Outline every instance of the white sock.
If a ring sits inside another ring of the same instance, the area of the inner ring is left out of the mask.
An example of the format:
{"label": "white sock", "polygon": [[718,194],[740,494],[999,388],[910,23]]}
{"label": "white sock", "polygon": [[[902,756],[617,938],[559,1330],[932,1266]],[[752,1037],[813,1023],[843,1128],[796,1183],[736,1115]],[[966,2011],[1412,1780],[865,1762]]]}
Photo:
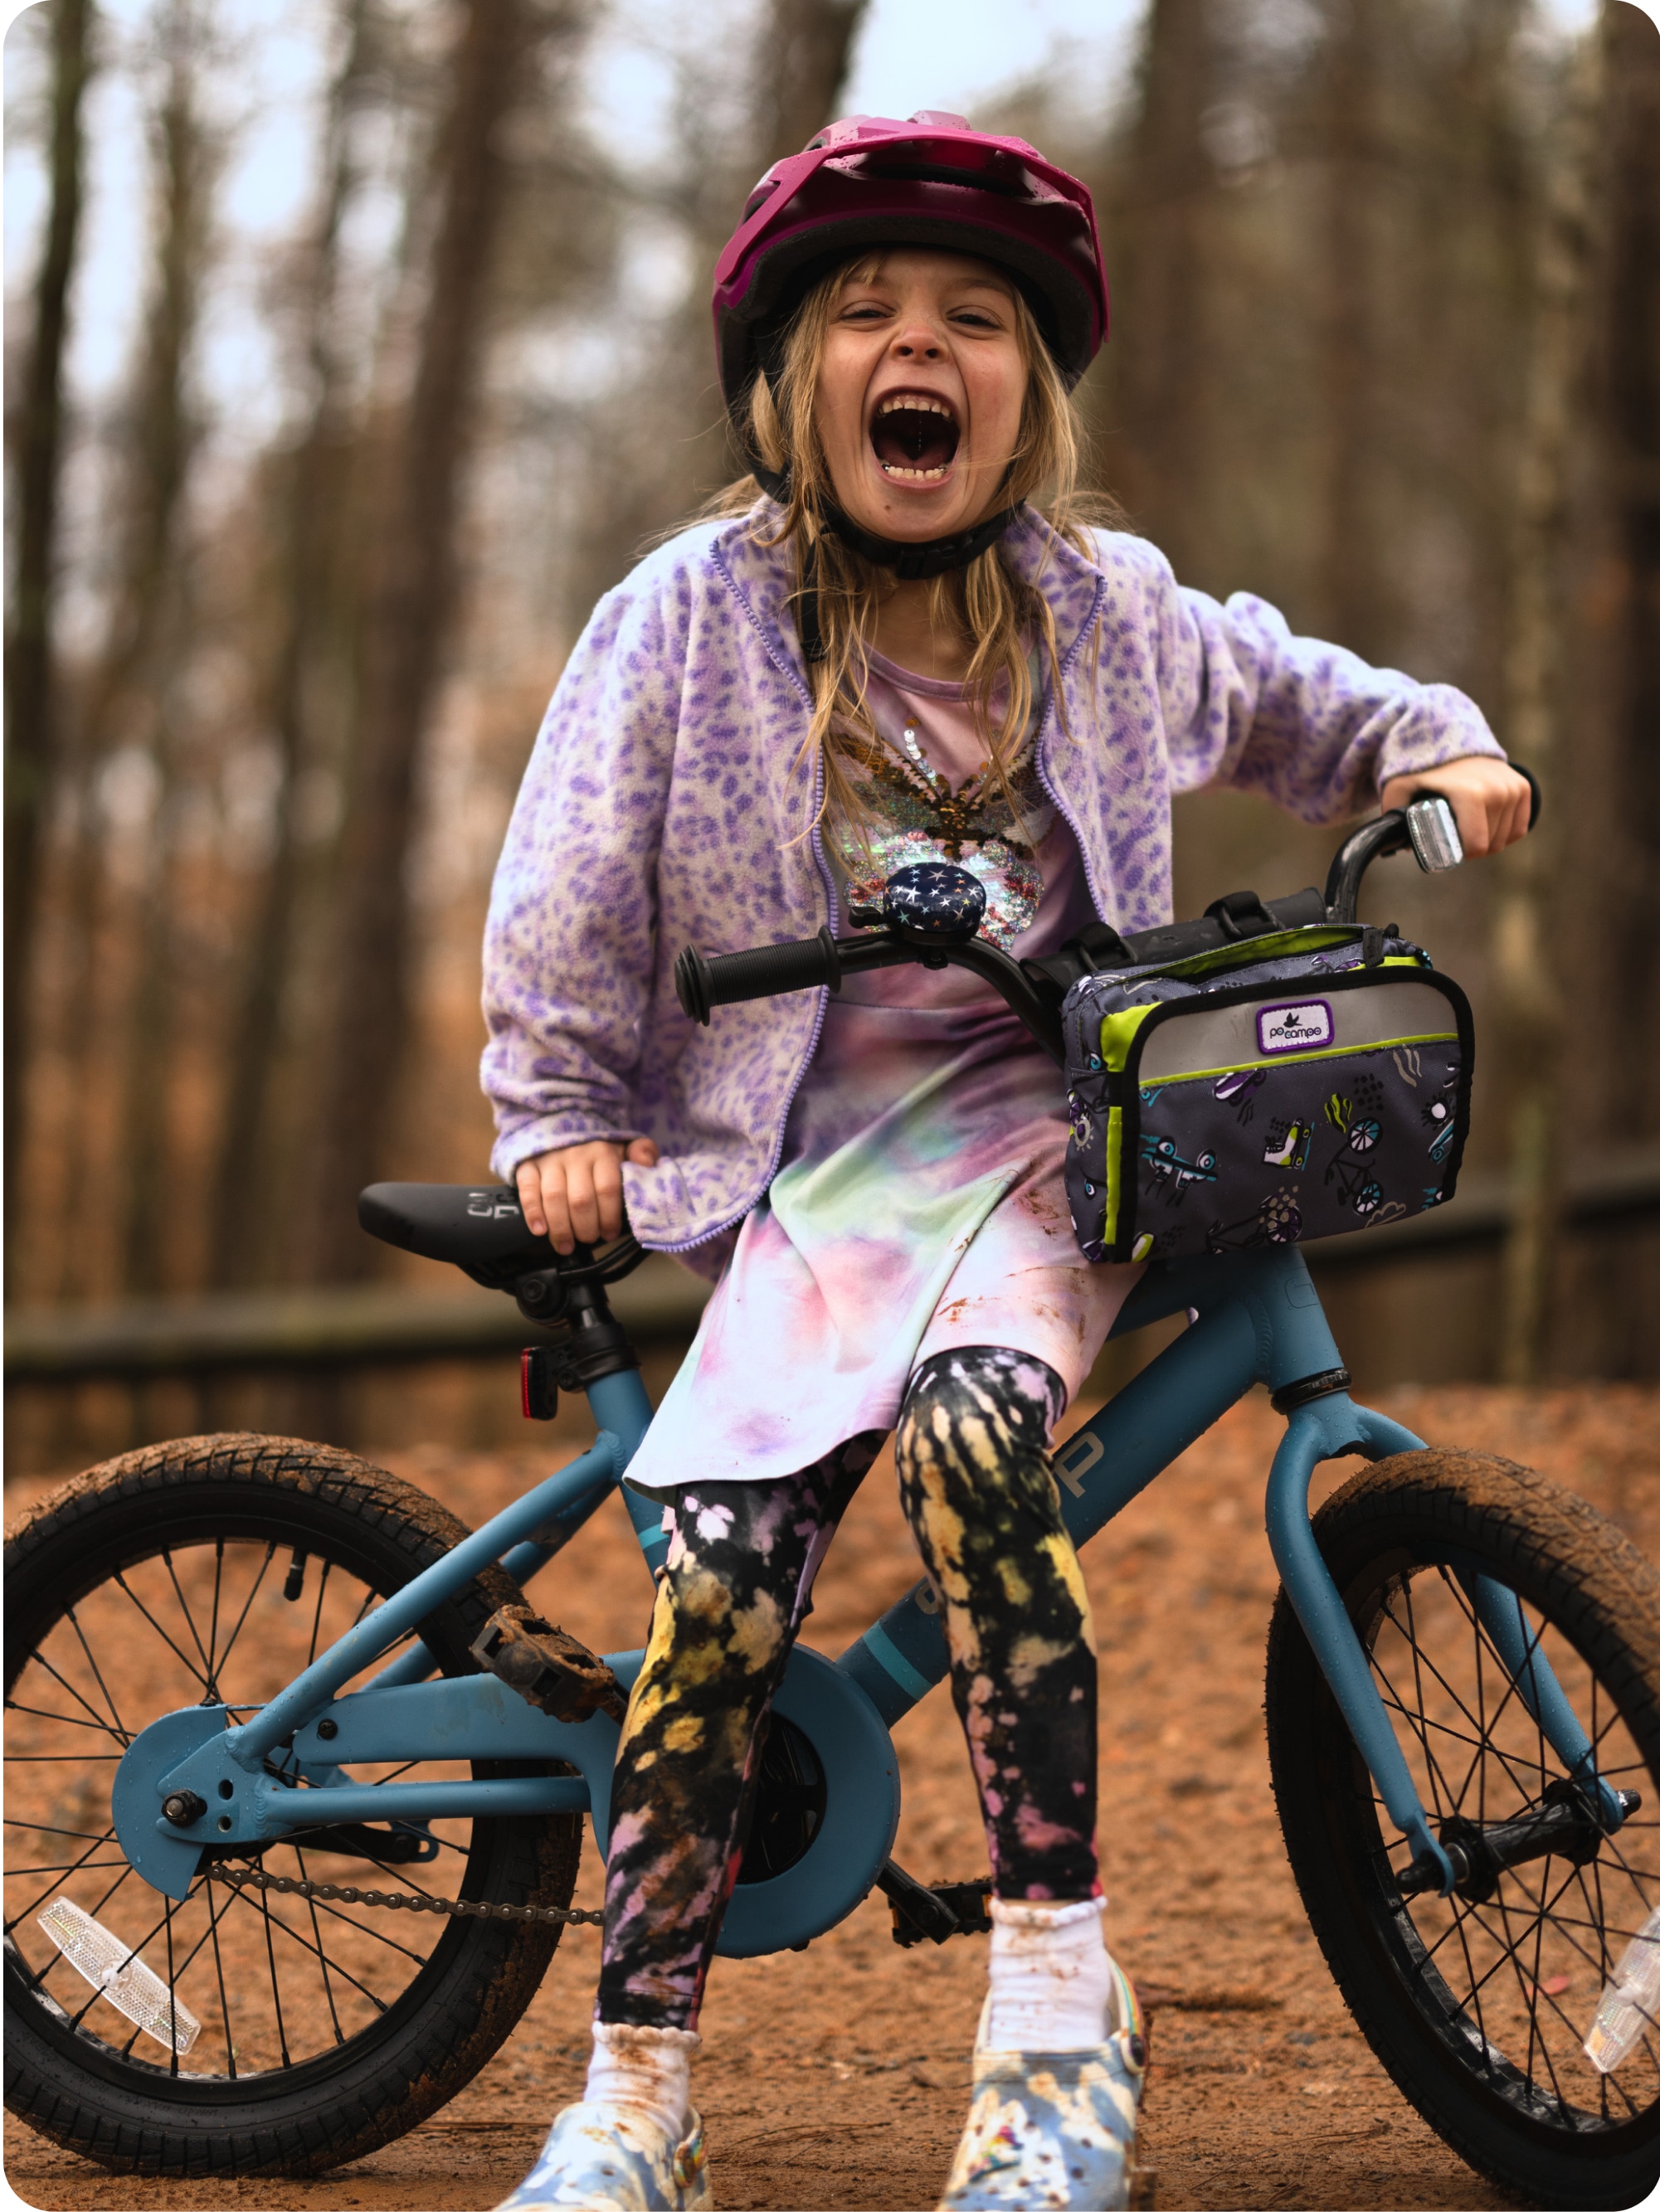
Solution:
{"label": "white sock", "polygon": [[981,2046],[994,2051],[1061,2051],[1093,2047],[1104,2042],[1112,2028],[1114,1978],[1102,1933],[1103,1898],[1062,1904],[992,1899],[988,1904],[993,1928],[990,1942],[989,1994],[980,2035]]}
{"label": "white sock", "polygon": [[584,2092],[584,2100],[612,2108],[623,2106],[649,2118],[676,2143],[685,2135],[690,2109],[690,2058],[702,2040],[696,2033],[675,2029],[594,2022],[593,2031],[594,2045]]}

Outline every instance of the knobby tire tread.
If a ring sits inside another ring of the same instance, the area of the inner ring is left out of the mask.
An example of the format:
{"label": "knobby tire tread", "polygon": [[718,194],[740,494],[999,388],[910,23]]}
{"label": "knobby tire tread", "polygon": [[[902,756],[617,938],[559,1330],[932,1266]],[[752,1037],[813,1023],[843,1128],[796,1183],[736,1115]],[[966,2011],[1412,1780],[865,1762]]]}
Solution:
{"label": "knobby tire tread", "polygon": [[[1369,1465],[1334,1494],[1314,1516],[1315,1535],[1340,1591],[1409,1526],[1476,1555],[1571,1639],[1612,1698],[1660,1781],[1660,1573],[1615,1526],[1584,1498],[1528,1468],[1495,1456],[1430,1448]],[[1435,2132],[1475,2169],[1527,2203],[1609,2208],[1611,2212],[1645,2201],[1660,2148],[1597,2179],[1573,2154],[1508,2140],[1466,2084],[1456,2085],[1450,2060],[1437,2072],[1426,2065],[1424,2040],[1411,2033],[1398,1983],[1381,1990],[1334,1862],[1331,1826],[1322,1798],[1316,1738],[1335,1725],[1349,1741],[1303,1630],[1282,1589],[1276,1599],[1268,1641],[1265,1702],[1272,1780],[1288,1854],[1313,1931],[1351,2014],[1395,2085]]]}
{"label": "knobby tire tread", "polygon": [[[369,2050],[348,2061],[327,2095],[262,2124],[248,2112],[215,2127],[210,2109],[169,2112],[160,2122],[132,2110],[138,2098],[100,2081],[101,2099],[65,2091],[56,2051],[14,2013],[7,2043],[6,2106],[40,2134],[112,2172],[185,2177],[313,2175],[367,2154],[408,2132],[460,2090],[498,2051],[536,1993],[562,1931],[556,1925],[462,1919],[445,1924],[453,1948],[444,1977],[446,2005],[430,2004],[388,2052]],[[40,1502],[7,1540],[7,1587],[15,1590],[62,1566],[100,1518],[148,1497],[204,1502],[227,1484],[274,1505],[297,1493],[362,1525],[377,1544],[398,1555],[394,1589],[443,1556],[471,1532],[453,1513],[411,1484],[344,1449],[290,1438],[225,1432],[143,1448],[87,1469]],[[496,1822],[509,1833],[496,1856],[523,1893],[515,1901],[568,1906],[575,1887],[582,1832],[580,1818],[557,1815]],[[451,1632],[442,1637],[445,1672],[473,1671],[465,1647],[495,1609],[523,1595],[510,1577],[492,1565],[446,1604]],[[6,1674],[9,1685],[15,1665],[9,1634]]]}

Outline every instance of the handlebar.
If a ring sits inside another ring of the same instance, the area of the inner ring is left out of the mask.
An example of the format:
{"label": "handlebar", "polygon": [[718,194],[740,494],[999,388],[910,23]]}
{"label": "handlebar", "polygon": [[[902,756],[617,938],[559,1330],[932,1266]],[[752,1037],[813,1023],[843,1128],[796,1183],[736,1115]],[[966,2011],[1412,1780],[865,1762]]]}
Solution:
{"label": "handlebar", "polygon": [[997,988],[1034,1038],[1059,1064],[1063,1059],[1057,1015],[1043,1000],[1017,961],[985,940],[918,942],[917,937],[893,931],[849,940],[835,939],[826,925],[813,939],[706,957],[693,944],[684,947],[675,964],[676,989],[682,1007],[690,1018],[707,1026],[713,1007],[822,986],[838,993],[844,975],[914,963],[938,969],[949,965],[967,969]]}
{"label": "handlebar", "polygon": [[[826,925],[812,939],[707,957],[694,945],[686,945],[674,964],[677,995],[686,1015],[707,1027],[714,1007],[820,987],[838,993],[845,975],[903,964],[964,968],[993,985],[1037,1042],[1059,1064],[1065,1064],[1058,1009],[1062,992],[1052,963],[1021,963],[976,935],[986,906],[984,890],[965,870],[931,862],[896,872],[881,908],[854,908],[854,921],[884,926],[854,939],[836,939]],[[1353,925],[1361,880],[1373,860],[1411,848],[1424,871],[1438,873],[1460,865],[1464,854],[1450,807],[1441,795],[1426,790],[1408,805],[1365,823],[1343,842],[1333,860],[1323,896],[1313,890],[1268,903],[1244,892],[1213,902],[1203,921],[1121,938],[1101,924],[1085,969],[1178,956],[1174,940],[1184,933],[1209,934],[1192,950],[1311,921]],[[1539,819],[1541,793],[1530,771],[1518,768],[1531,788],[1529,830]]]}

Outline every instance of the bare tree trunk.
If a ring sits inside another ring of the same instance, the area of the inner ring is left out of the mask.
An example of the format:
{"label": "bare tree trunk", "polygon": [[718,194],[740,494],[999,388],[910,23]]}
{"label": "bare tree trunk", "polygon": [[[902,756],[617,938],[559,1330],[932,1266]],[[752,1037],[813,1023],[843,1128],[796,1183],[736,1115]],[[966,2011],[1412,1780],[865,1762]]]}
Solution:
{"label": "bare tree trunk", "polygon": [[1322,301],[1326,449],[1320,572],[1323,580],[1323,634],[1363,651],[1379,651],[1377,536],[1371,465],[1382,428],[1375,402],[1376,352],[1371,321],[1377,310],[1379,275],[1375,237],[1383,64],[1379,0],[1328,0],[1326,64],[1322,106],[1326,140],[1325,265]]}
{"label": "bare tree trunk", "polygon": [[1213,96],[1214,57],[1206,0],[1154,0],[1148,16],[1140,69],[1140,104],[1122,189],[1124,351],[1115,358],[1112,477],[1128,507],[1185,574],[1195,565],[1197,532],[1191,491],[1205,465],[1205,202],[1213,179],[1201,139],[1201,119]]}
{"label": "bare tree trunk", "polygon": [[1623,910],[1610,949],[1607,928],[1600,933],[1603,959],[1611,961],[1613,1032],[1627,1042],[1614,1079],[1633,1135],[1660,1135],[1660,963],[1654,956],[1653,871],[1660,844],[1660,26],[1632,5],[1605,7],[1608,169],[1607,297],[1602,313],[1602,474],[1608,490],[1613,548],[1624,585],[1616,647],[1616,755],[1621,828],[1629,859],[1622,870]]}
{"label": "bare tree trunk", "polygon": [[[118,547],[117,575],[101,651],[81,695],[69,770],[77,797],[76,841],[65,863],[64,1000],[71,1091],[85,1096],[107,1073],[96,1064],[107,1027],[98,1003],[100,956],[115,898],[96,806],[98,780],[116,738],[158,742],[156,637],[177,579],[177,524],[198,431],[185,401],[185,364],[195,330],[206,187],[201,167],[207,157],[187,74],[201,28],[192,0],[173,0],[162,31],[173,60],[155,143],[156,265],[122,433],[124,448],[113,531]],[[132,1152],[124,1146],[121,1159],[74,1180],[76,1221],[63,1239],[62,1294],[85,1295],[96,1244],[88,1215],[108,1210],[113,1176],[123,1255],[133,1242]],[[130,966],[137,974],[164,956],[154,942],[154,908],[146,905],[135,923],[140,941]],[[118,1060],[124,1093],[146,1115],[155,1103],[124,1047]],[[141,1057],[152,1045],[130,1002],[112,1028]],[[149,1139],[139,1130],[137,1158],[148,1158]],[[152,878],[145,900],[161,896]]]}
{"label": "bare tree trunk", "polygon": [[757,174],[801,149],[823,125],[834,119],[833,105],[847,72],[852,46],[866,12],[868,0],[771,0],[769,25],[762,58],[756,137]]}
{"label": "bare tree trunk", "polygon": [[484,286],[508,180],[500,132],[519,88],[526,26],[520,0],[465,0],[452,64],[453,100],[435,153],[437,217],[414,385],[392,457],[365,643],[363,700],[340,863],[331,1015],[324,1042],[309,1267],[318,1278],[339,1280],[363,1274],[374,1255],[356,1224],[356,1193],[373,1177],[381,1157],[409,1025],[410,936],[404,872],[412,830],[417,755],[441,672],[443,647],[456,597],[455,526],[481,344]]}
{"label": "bare tree trunk", "polygon": [[275,1126],[283,1003],[294,950],[303,874],[295,805],[309,748],[305,691],[330,609],[344,467],[351,447],[343,392],[344,366],[335,340],[340,225],[357,182],[349,125],[368,64],[366,0],[346,0],[347,49],[329,103],[324,152],[324,190],[307,273],[306,363],[314,394],[307,428],[287,468],[283,490],[281,582],[284,619],[273,685],[272,719],[280,751],[282,777],[270,866],[248,933],[247,953],[231,1019],[228,1080],[213,1185],[210,1280],[223,1285],[258,1279],[271,1243],[273,1198],[289,1181],[279,1170]]}
{"label": "bare tree trunk", "polygon": [[1560,1229],[1558,1162],[1560,993],[1549,924],[1552,892],[1561,866],[1563,817],[1572,804],[1566,777],[1554,776],[1560,760],[1560,675],[1565,617],[1563,564],[1568,530],[1571,441],[1588,357],[1583,321],[1591,254],[1593,160],[1602,100],[1602,42],[1595,33],[1585,35],[1575,60],[1571,91],[1549,159],[1537,244],[1535,322],[1527,413],[1519,462],[1512,612],[1506,672],[1508,749],[1540,777],[1554,800],[1540,830],[1511,856],[1495,916],[1494,951],[1502,1032],[1512,1072],[1511,1173],[1514,1218],[1504,1255],[1500,1370],[1503,1380],[1523,1384],[1537,1379],[1543,1362],[1551,1270]]}
{"label": "bare tree trunk", "polygon": [[[199,27],[192,0],[177,0],[166,26],[169,52],[167,87],[156,137],[161,187],[161,232],[139,427],[145,479],[152,493],[148,551],[155,570],[142,615],[125,644],[134,655],[126,673],[147,666],[161,799],[137,917],[137,979],[127,1015],[122,1133],[125,1172],[122,1283],[129,1293],[155,1292],[161,1286],[172,1080],[171,1032],[175,988],[174,872],[169,847],[168,802],[177,770],[169,697],[176,660],[155,651],[164,602],[177,609],[181,586],[175,524],[198,434],[186,397],[189,358],[195,333],[207,243],[211,155],[197,108],[196,54]],[[188,648],[188,623],[169,624],[175,657]]]}
{"label": "bare tree trunk", "polygon": [[91,69],[92,0],[56,0],[52,11],[53,76],[50,215],[34,298],[34,321],[17,434],[17,536],[5,665],[4,1103],[8,1252],[20,1218],[15,1174],[21,1158],[32,1032],[29,1013],[42,822],[59,743],[51,625],[63,410],[62,379],[70,279],[74,264],[82,197],[82,99]]}

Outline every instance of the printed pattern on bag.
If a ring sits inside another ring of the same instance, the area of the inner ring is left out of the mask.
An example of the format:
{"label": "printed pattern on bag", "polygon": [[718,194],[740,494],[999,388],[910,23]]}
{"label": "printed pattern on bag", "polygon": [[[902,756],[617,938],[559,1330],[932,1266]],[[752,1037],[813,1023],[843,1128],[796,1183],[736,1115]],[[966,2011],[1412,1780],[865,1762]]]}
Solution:
{"label": "printed pattern on bag", "polygon": [[[1073,988],[1066,1006],[1071,1132],[1066,1173],[1074,1230],[1088,1260],[1173,1258],[1296,1243],[1379,1226],[1443,1202],[1453,1191],[1468,1112],[1470,1026],[1463,995],[1444,977],[1422,989],[1432,965],[1417,948],[1390,939],[1387,962],[1366,969],[1353,945],[1329,945],[1317,951],[1200,973],[1098,975]],[[1121,1072],[1104,1066],[1103,1021],[1152,1004],[1158,1014],[1135,1029]],[[1193,1066],[1221,1037],[1235,1040],[1239,1065],[1137,1079],[1142,1063]]]}

